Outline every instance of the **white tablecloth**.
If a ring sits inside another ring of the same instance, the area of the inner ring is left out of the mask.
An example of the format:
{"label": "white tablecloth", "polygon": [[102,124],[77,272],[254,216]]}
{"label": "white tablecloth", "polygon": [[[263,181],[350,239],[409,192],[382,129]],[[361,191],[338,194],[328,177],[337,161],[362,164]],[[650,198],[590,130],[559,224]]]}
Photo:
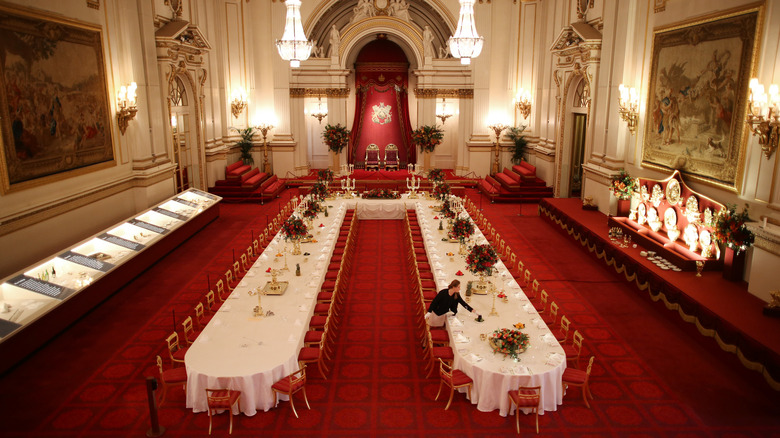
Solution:
{"label": "white tablecloth", "polygon": [[[475,380],[471,393],[471,401],[481,411],[488,412],[498,409],[502,417],[511,412],[507,392],[520,386],[541,386],[541,403],[544,410],[553,411],[562,403],[563,391],[561,378],[566,366],[565,353],[503,263],[499,262],[496,266],[499,272],[490,278],[499,290],[503,289],[508,298],[506,303],[497,298],[494,303],[499,316],[488,316],[493,306],[493,295],[472,295],[469,304],[486,320],[480,323],[476,322],[474,315],[460,307],[455,319],[450,318],[447,325],[455,358],[454,365]],[[465,269],[465,256],[457,256],[459,244],[442,241],[446,232],[438,230],[439,221],[427,202],[419,202],[415,204],[429,259],[439,290],[444,289],[455,278],[461,281],[461,293],[465,295],[467,282],[479,279]],[[490,335],[495,329],[510,328],[517,322],[525,323],[525,328],[520,330],[530,336],[530,345],[516,362],[502,354],[494,354],[487,342],[480,339],[480,334]],[[480,244],[488,242],[478,230],[473,239]],[[455,276],[459,270],[464,276]]]}
{"label": "white tablecloth", "polygon": [[[186,406],[196,412],[207,411],[205,388],[230,388],[242,391],[241,402],[242,412],[250,416],[261,410],[266,411],[273,407],[272,384],[298,369],[297,359],[321,285],[346,212],[346,205],[341,202],[329,210],[329,217],[320,216],[315,221],[314,237],[318,242],[301,244],[301,250],[311,255],[286,256],[288,269],[277,280],[290,282],[286,291],[282,296],[262,296],[261,304],[264,311],[273,311],[273,316],[253,317],[253,308],[258,305],[258,295],[250,296],[249,291],[258,287],[262,288],[272,278],[265,272],[268,267],[278,269],[284,267],[284,257],[275,257],[285,246],[279,235],[268,246],[185,355],[185,363],[188,377]],[[295,276],[296,263],[301,265],[301,276]]]}
{"label": "white tablecloth", "polygon": [[[452,279],[458,278],[464,283],[475,278],[466,270],[463,256],[446,256],[447,251],[457,254],[458,244],[441,241],[443,234],[437,230],[439,222],[430,208],[434,201],[410,200],[405,196],[399,200],[368,200],[356,199],[328,201],[329,217],[320,216],[315,221],[314,237],[319,242],[302,244],[302,252],[310,252],[309,256],[287,256],[288,270],[277,280],[290,282],[283,296],[262,296],[262,308],[275,314],[269,317],[253,317],[253,309],[258,303],[258,297],[249,295],[249,291],[265,285],[272,278],[265,272],[268,267],[279,268],[284,267],[284,257],[275,257],[285,245],[279,236],[269,245],[186,354],[185,361],[188,377],[186,406],[196,412],[207,411],[205,388],[230,388],[242,391],[242,412],[250,416],[261,410],[272,409],[273,395],[270,389],[274,382],[298,369],[297,359],[320,288],[347,208],[357,208],[370,215],[403,214],[405,206],[416,208],[425,240],[426,248],[439,289],[445,288]],[[534,310],[526,311],[523,306],[533,309],[522,291],[501,262],[497,277],[509,296],[509,303],[497,302],[498,317],[490,317],[492,296],[473,296],[470,303],[487,321],[478,324],[464,308],[458,314],[458,322],[448,322],[455,358],[454,366],[473,378],[472,401],[480,411],[500,410],[501,416],[510,412],[506,393],[520,384],[527,386],[542,385],[542,405],[545,410],[554,410],[562,401],[561,377],[566,365],[563,359],[557,364],[552,354],[564,355],[561,346],[553,339],[549,346],[542,338],[549,331]],[[499,355],[494,357],[487,343],[479,339],[480,333],[489,333],[498,328],[508,328],[517,322],[527,323],[524,331],[531,336],[531,344],[518,363]],[[301,265],[302,276],[295,277],[296,263]],[[466,274],[461,277],[454,276],[459,269]],[[459,343],[460,336],[468,338],[469,342]],[[485,240],[480,233],[477,242]],[[479,362],[472,354],[482,358]]]}

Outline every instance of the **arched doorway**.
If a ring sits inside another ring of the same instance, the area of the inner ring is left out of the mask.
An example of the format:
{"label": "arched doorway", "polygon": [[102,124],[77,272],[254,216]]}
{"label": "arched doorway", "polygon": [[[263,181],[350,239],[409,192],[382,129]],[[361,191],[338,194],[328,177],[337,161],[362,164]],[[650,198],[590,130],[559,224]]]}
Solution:
{"label": "arched doorway", "polygon": [[403,168],[408,162],[415,163],[415,156],[411,144],[411,133],[408,98],[408,76],[409,62],[401,47],[380,34],[376,40],[365,45],[358,54],[355,64],[355,82],[356,96],[355,111],[349,155],[349,162],[359,168],[364,167],[368,145],[378,146],[380,159],[384,158],[389,145],[395,145],[398,150],[398,157]]}
{"label": "arched doorway", "polygon": [[173,160],[176,164],[175,180],[177,192],[185,190],[190,187],[204,189],[206,184],[203,180],[204,170],[204,161],[197,140],[197,125],[195,115],[196,111],[191,102],[191,94],[186,86],[186,82],[179,74],[170,84],[169,95],[172,129],[173,127]]}
{"label": "arched doorway", "polygon": [[584,159],[586,134],[588,122],[587,101],[586,99],[585,80],[581,79],[577,84],[572,97],[571,107],[572,127],[569,170],[568,197],[581,197],[582,193],[582,184],[583,170],[582,166]]}

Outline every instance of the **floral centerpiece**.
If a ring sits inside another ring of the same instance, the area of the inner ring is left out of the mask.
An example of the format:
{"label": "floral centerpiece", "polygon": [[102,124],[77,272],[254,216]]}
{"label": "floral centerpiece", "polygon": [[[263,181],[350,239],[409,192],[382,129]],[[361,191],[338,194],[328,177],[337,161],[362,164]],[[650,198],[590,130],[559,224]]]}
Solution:
{"label": "floral centerpiece", "polygon": [[433,190],[432,196],[436,199],[443,201],[450,195],[450,185],[445,182],[436,185]]}
{"label": "floral centerpiece", "polygon": [[332,170],[328,169],[322,169],[317,172],[317,175],[318,181],[331,183],[332,182],[334,178],[334,174]]}
{"label": "floral centerpiece", "polygon": [[455,218],[456,214],[452,209],[451,206],[449,199],[446,199],[443,201],[441,213],[445,218],[451,219]]}
{"label": "floral centerpiece", "polygon": [[491,272],[492,268],[498,261],[498,256],[490,244],[483,244],[481,245],[474,245],[466,259],[467,269],[474,274],[484,275]]}
{"label": "floral centerpiece", "polygon": [[463,242],[471,236],[474,232],[474,225],[472,221],[468,218],[458,217],[454,221],[448,235],[452,239],[456,239]]}
{"label": "floral centerpiece", "polygon": [[396,192],[386,189],[372,189],[366,192],[361,195],[363,199],[399,199],[400,195]]}
{"label": "floral centerpiece", "polygon": [[428,174],[428,178],[431,182],[435,183],[439,183],[444,181],[445,179],[445,174],[443,170],[438,168],[434,168],[430,170]]}
{"label": "floral centerpiece", "polygon": [[319,181],[313,185],[311,190],[310,195],[316,199],[323,200],[328,196],[328,190],[324,183]]}
{"label": "floral centerpiece", "polygon": [[311,201],[307,204],[307,208],[302,212],[303,217],[310,220],[314,219],[321,210],[319,203],[315,201]]}
{"label": "floral centerpiece", "polygon": [[443,137],[443,131],[434,125],[424,125],[412,131],[411,136],[412,143],[420,148],[424,152],[433,152],[438,145],[441,144]]}
{"label": "floral centerpiece", "polygon": [[636,189],[636,179],[632,178],[625,169],[620,169],[618,174],[612,176],[612,180],[610,190],[614,196],[620,200],[629,200]]}
{"label": "floral centerpiece", "polygon": [[723,208],[715,215],[714,222],[713,237],[718,241],[724,244],[738,254],[746,249],[753,244],[755,236],[744,224],[749,220],[747,204],[740,214],[736,212],[736,205],[731,204]]}
{"label": "floral centerpiece", "polygon": [[308,229],[302,219],[293,216],[287,219],[281,226],[281,230],[282,234],[286,240],[292,240],[294,241],[306,237],[308,233]]}
{"label": "floral centerpiece", "polygon": [[328,124],[324,128],[322,136],[326,145],[327,145],[329,150],[339,154],[348,144],[350,132],[346,127],[339,124],[335,125]]}
{"label": "floral centerpiece", "polygon": [[530,337],[526,334],[514,329],[503,328],[494,331],[489,338],[489,343],[492,349],[496,352],[506,354],[515,359],[517,359],[518,354],[524,352],[528,347],[530,343]]}

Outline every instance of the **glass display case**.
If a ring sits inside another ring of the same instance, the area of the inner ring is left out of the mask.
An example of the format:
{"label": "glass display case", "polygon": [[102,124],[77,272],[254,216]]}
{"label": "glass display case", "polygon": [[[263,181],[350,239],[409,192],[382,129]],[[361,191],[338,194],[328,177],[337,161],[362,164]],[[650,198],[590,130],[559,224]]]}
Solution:
{"label": "glass display case", "polygon": [[[24,332],[27,327],[90,289],[97,280],[111,276],[116,272],[125,270],[115,281],[102,282],[101,293],[89,300],[79,300],[97,302],[123,285],[122,279],[134,277],[154,261],[148,260],[138,263],[131,263],[132,267],[122,268],[135,258],[157,259],[217,217],[220,197],[195,189],[189,189],[164,201],[159,204],[74,245],[30,267],[3,279],[0,285],[0,352],[9,340]],[[69,318],[76,319],[82,314],[76,314]],[[3,362],[2,368],[9,366]],[[172,235],[178,236],[169,240]]]}

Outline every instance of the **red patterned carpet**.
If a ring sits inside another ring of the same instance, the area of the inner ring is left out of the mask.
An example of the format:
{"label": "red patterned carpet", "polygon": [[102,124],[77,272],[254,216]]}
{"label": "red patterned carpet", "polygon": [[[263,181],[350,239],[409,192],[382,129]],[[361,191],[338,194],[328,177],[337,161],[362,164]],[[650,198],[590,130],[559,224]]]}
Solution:
{"label": "red patterned carpet", "polygon": [[[564,398],[564,405],[540,418],[540,436],[592,437],[780,437],[779,398],[731,356],[711,347],[712,340],[704,338],[604,268],[601,263],[541,220],[532,205],[491,205],[483,201],[484,211],[515,252],[523,259],[577,329],[584,331],[586,349],[597,356],[592,379],[593,409],[586,409],[576,388]],[[207,290],[207,274],[214,282],[232,260],[232,250],[244,250],[253,232],[265,225],[265,214],[276,214],[277,202],[265,205],[223,205],[221,217],[12,371],[0,378],[0,436],[142,436],[149,427],[144,376],[154,374],[153,357],[164,352],[164,338],[173,328],[172,310],[176,312],[176,327]],[[355,265],[348,286],[348,296],[328,381],[313,371],[307,387],[312,410],[298,403],[300,419],[294,418],[287,402],[268,412],[236,417],[235,436],[515,436],[513,419],[476,411],[460,393],[446,412],[442,401],[433,401],[439,383],[436,378],[425,379],[422,373],[422,351],[415,343],[410,319],[411,307],[397,221],[363,221],[360,227]],[[183,391],[172,388],[159,416],[170,437],[207,436],[208,416],[185,410]],[[226,435],[227,416],[215,418],[215,435]],[[521,417],[523,436],[533,435],[533,419]]]}

